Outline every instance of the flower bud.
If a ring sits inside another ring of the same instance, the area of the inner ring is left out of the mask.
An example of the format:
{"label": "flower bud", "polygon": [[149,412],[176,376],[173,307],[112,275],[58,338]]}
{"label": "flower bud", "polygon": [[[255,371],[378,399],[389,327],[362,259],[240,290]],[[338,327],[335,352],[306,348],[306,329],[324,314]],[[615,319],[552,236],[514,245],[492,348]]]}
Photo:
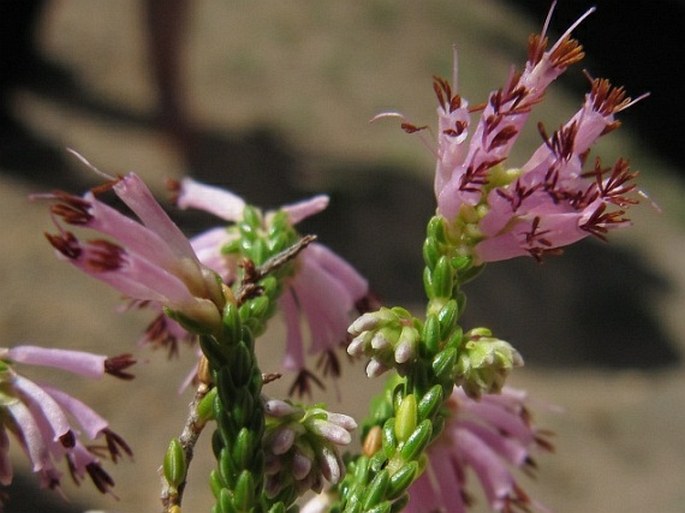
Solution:
{"label": "flower bud", "polygon": [[456,363],[457,382],[469,396],[476,398],[485,393],[498,393],[504,384],[506,378],[511,369],[523,365],[523,359],[516,349],[507,342],[491,336],[491,332],[486,329],[480,328],[476,330],[471,330],[468,335],[470,339],[465,343]]}

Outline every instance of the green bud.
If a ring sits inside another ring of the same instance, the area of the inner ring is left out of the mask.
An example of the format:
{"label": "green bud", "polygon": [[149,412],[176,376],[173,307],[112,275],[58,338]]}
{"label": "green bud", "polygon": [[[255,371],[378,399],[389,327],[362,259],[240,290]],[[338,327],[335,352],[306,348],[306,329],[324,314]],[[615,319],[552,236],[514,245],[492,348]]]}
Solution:
{"label": "green bud", "polygon": [[170,442],[164,457],[163,468],[164,476],[167,481],[172,487],[176,488],[183,483],[186,474],[187,466],[185,455],[181,444],[179,438],[173,438]]}
{"label": "green bud", "polygon": [[267,259],[269,257],[269,253],[266,241],[260,238],[259,238],[254,241],[250,256],[253,261],[256,265],[262,265]]}
{"label": "green bud", "polygon": [[433,283],[433,276],[430,267],[424,267],[423,276],[423,281],[424,289],[426,296],[430,299],[434,298]]}
{"label": "green bud", "polygon": [[240,388],[245,386],[249,381],[254,365],[253,357],[244,343],[240,342],[234,348],[232,352],[232,360],[230,363],[231,377],[235,388]]}
{"label": "green bud", "polygon": [[263,318],[265,313],[268,311],[270,305],[270,301],[268,297],[263,295],[252,299],[247,303],[249,306],[250,314],[252,317]]}
{"label": "green bud", "polygon": [[401,457],[406,461],[410,461],[416,459],[423,449],[427,446],[431,439],[432,433],[432,423],[428,418],[427,420],[422,421],[406,440],[406,441],[400,450]]}
{"label": "green bud", "polygon": [[241,249],[241,242],[239,238],[237,238],[225,244],[221,248],[221,254],[224,255],[236,254],[240,253]]}
{"label": "green bud", "polygon": [[427,238],[424,242],[423,247],[423,257],[425,265],[430,268],[434,268],[437,262],[440,257],[440,253],[437,245],[435,240],[431,238]]}
{"label": "green bud", "polygon": [[221,489],[221,490],[216,504],[220,513],[238,513],[236,509],[233,504],[231,494],[229,490],[225,488]]}
{"label": "green bud", "polygon": [[439,409],[443,402],[443,390],[441,385],[436,384],[422,397],[417,406],[418,418],[422,420],[431,419]]}
{"label": "green bud", "polygon": [[428,237],[436,239],[439,242],[445,244],[447,241],[445,230],[444,218],[436,216],[433,216],[430,220],[427,227],[427,233]]}
{"label": "green bud", "polygon": [[422,337],[423,343],[429,355],[432,355],[438,352],[440,348],[441,334],[440,323],[436,314],[429,314],[427,317],[422,330]]}
{"label": "green bud", "polygon": [[280,287],[278,279],[273,276],[269,275],[260,280],[259,285],[263,288],[264,293],[267,297],[272,298],[275,296]]}
{"label": "green bud", "polygon": [[235,468],[231,457],[229,453],[227,448],[223,448],[220,453],[218,464],[219,476],[222,482],[229,486],[234,482],[234,478]]}
{"label": "green bud", "polygon": [[397,440],[395,434],[395,419],[390,417],[384,424],[382,430],[382,446],[385,453],[389,458],[394,453],[397,445]]}
{"label": "green bud", "polygon": [[202,425],[210,420],[214,420],[214,408],[213,404],[217,394],[216,388],[214,387],[205,395],[199,403],[197,407],[198,422]]}
{"label": "green bud", "polygon": [[241,327],[240,313],[238,308],[234,303],[228,302],[224,308],[223,317],[223,323],[225,328],[225,332],[228,337],[229,343],[232,344],[237,343],[239,339],[240,341]]}
{"label": "green bud", "polygon": [[395,422],[395,436],[399,442],[404,442],[412,434],[416,427],[417,421],[417,404],[415,394],[408,394],[402,401],[397,411]]}
{"label": "green bud", "polygon": [[370,509],[365,511],[365,513],[390,513],[391,508],[392,504],[390,501],[384,501]]}
{"label": "green bud", "polygon": [[267,248],[270,254],[273,255],[277,254],[288,248],[290,238],[285,233],[281,232],[273,235],[272,237],[271,233],[267,242]]}
{"label": "green bud", "polygon": [[237,224],[241,237],[250,241],[254,241],[258,235],[256,225],[244,221]]}
{"label": "green bud", "polygon": [[469,331],[468,335],[470,339],[464,345],[456,364],[457,382],[470,397],[478,397],[483,393],[498,393],[504,384],[506,377],[513,367],[521,366],[523,361],[517,350],[507,342],[491,336],[490,330],[480,328]]}
{"label": "green bud", "polygon": [[376,505],[384,499],[385,495],[390,479],[389,473],[387,469],[383,469],[377,474],[366,489],[362,499],[363,510],[367,511]]}
{"label": "green bud", "polygon": [[403,466],[390,477],[387,495],[387,498],[391,500],[398,498],[411,484],[417,474],[419,464],[415,461],[411,461]]}
{"label": "green bud", "polygon": [[447,347],[441,351],[433,358],[432,365],[433,373],[434,371],[436,377],[440,380],[446,379],[453,371],[457,360],[457,349],[454,347]]}
{"label": "green bud", "polygon": [[243,427],[239,432],[236,438],[231,452],[231,456],[237,469],[244,469],[250,467],[250,462],[254,455],[254,436],[247,428]]}
{"label": "green bud", "polygon": [[454,284],[453,281],[454,273],[448,257],[442,256],[438,261],[432,273],[432,284],[434,293],[434,297],[441,298],[446,298],[451,297]]}
{"label": "green bud", "polygon": [[255,496],[255,486],[254,479],[250,471],[244,469],[239,476],[234,489],[234,498],[233,502],[237,510],[243,512],[249,511],[254,502]]}
{"label": "green bud", "polygon": [[218,499],[221,491],[226,485],[221,479],[219,473],[215,468],[210,473],[209,482],[211,491],[215,499]]}
{"label": "green bud", "polygon": [[458,316],[459,310],[456,300],[451,299],[442,307],[438,313],[438,318],[440,325],[440,335],[441,339],[446,339],[455,327]]}

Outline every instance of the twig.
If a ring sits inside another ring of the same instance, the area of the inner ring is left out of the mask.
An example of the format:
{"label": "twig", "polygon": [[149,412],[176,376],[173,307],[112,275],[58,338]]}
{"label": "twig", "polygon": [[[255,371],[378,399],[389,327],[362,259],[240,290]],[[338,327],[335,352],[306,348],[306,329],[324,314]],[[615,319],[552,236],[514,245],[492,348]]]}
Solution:
{"label": "twig", "polygon": [[[204,421],[200,421],[198,413],[198,407],[201,401],[207,394],[211,390],[212,386],[206,383],[200,383],[196,391],[193,399],[189,406],[189,413],[182,432],[179,437],[179,441],[182,448],[187,469],[193,457],[195,445],[206,424]],[[180,513],[181,503],[186,482],[186,477],[184,476],[183,482],[177,487],[172,486],[166,479],[162,472],[162,488],[161,499],[164,513]]]}

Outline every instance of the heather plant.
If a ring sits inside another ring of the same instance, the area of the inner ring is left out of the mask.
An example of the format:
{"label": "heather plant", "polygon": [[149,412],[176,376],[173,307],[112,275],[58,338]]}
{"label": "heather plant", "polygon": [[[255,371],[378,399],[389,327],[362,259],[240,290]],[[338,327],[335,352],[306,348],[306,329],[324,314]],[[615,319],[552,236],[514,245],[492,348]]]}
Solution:
{"label": "heather plant", "polygon": [[[195,391],[186,422],[163,455],[161,503],[165,513],[180,513],[196,441],[208,429],[216,465],[208,479],[216,513],[333,512],[337,513],[464,512],[473,502],[466,477],[475,476],[492,511],[536,510],[543,507],[525,493],[514,473],[533,470],[535,451],[552,449],[547,432],[534,425],[525,392],[506,386],[507,375],[524,361],[517,350],[486,327],[464,327],[459,323],[467,301],[461,286],[484,270],[485,264],[522,256],[540,260],[589,235],[604,239],[609,231],[629,225],[625,210],[637,203],[633,172],[623,158],[610,165],[588,158],[593,143],[620,125],[615,116],[634,102],[606,80],[589,78],[590,88],[577,114],[550,135],[540,124],[541,144],[525,163],[509,163],[511,147],[552,81],[583,58],[582,47],[570,35],[591,9],[550,46],[546,33],[549,17],[540,34],[530,36],[524,69],[512,71],[501,89],[491,92],[483,104],[472,106],[458,94],[456,80],[433,78],[439,124],[434,130],[413,123],[397,112],[383,113],[376,118],[401,118],[403,130],[423,138],[437,157],[434,185],[436,212],[428,221],[423,246],[425,311],[380,304],[355,268],[312,236],[298,233],[297,223],[327,208],[328,196],[318,196],[266,212],[232,193],[188,178],[169,185],[177,207],[205,210],[223,223],[188,240],[136,174],[105,178],[106,183],[79,196],[61,190],[32,197],[47,204],[56,229],[45,235],[59,258],[124,295],[132,305],[150,310],[152,320],[142,338],[143,344],[178,354],[181,345],[197,350],[198,364],[186,381]],[[12,480],[9,433],[26,454],[43,487],[59,489],[61,460],[76,482],[88,476],[100,491],[109,493],[115,484],[104,468],[103,459],[117,460],[132,449],[96,412],[71,395],[23,377],[22,365],[50,366],[92,378],[108,374],[130,380],[131,354],[110,357],[53,348],[20,345],[0,349],[0,483],[7,486]],[[353,360],[364,360],[367,378],[386,380],[382,394],[369,400],[369,416],[362,421],[303,400],[311,387],[340,373],[340,345]],[[281,314],[286,327],[281,374],[264,374],[254,353],[271,318]],[[269,396],[269,381],[292,378],[291,398]],[[111,192],[131,211],[126,215],[102,199]],[[347,448],[355,436],[362,442],[358,453]],[[322,363],[318,375],[309,362],[314,357]]]}

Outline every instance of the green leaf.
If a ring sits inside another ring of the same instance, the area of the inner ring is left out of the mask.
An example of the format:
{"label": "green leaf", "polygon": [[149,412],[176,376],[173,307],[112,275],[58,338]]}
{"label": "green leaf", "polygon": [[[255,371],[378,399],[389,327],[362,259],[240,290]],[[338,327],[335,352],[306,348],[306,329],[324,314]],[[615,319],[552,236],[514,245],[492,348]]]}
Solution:
{"label": "green leaf", "polygon": [[164,477],[170,485],[176,488],[184,482],[187,469],[187,465],[182,446],[178,438],[173,438],[170,442],[164,457],[163,466]]}

